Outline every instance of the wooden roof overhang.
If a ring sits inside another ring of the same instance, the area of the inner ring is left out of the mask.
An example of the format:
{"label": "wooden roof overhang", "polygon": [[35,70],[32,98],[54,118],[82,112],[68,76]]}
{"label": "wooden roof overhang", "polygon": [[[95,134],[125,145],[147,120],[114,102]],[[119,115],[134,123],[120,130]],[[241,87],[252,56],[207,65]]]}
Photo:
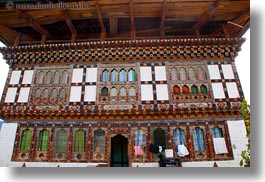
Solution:
{"label": "wooden roof overhang", "polygon": [[67,0],[64,1],[64,5],[73,7],[79,4],[79,8],[58,8],[38,9],[31,7],[15,7],[19,4],[35,4],[38,2],[45,4],[50,3],[54,5],[58,4],[58,0],[21,0],[19,1],[13,0],[12,6],[17,8],[12,8],[6,3],[0,3],[0,41],[9,46],[36,44],[71,43],[93,41],[118,40],[164,39],[169,38],[205,38],[209,37],[220,38],[240,38],[246,32],[250,25],[250,0],[114,0],[77,1]]}

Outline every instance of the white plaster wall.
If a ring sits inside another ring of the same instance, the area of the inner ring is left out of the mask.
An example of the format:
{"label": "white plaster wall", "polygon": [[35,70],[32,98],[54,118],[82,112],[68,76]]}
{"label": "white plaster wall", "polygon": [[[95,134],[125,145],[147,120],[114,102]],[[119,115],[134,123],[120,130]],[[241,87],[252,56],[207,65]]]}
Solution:
{"label": "white plaster wall", "polygon": [[210,79],[221,79],[221,78],[218,65],[208,65],[209,75],[210,75]]}
{"label": "white plaster wall", "polygon": [[226,85],[228,93],[229,98],[239,98],[240,96],[239,95],[238,88],[235,82],[226,82]]}
{"label": "white plaster wall", "polygon": [[14,102],[16,96],[17,88],[15,87],[11,87],[13,88],[8,88],[5,100],[5,103],[10,103]]}
{"label": "white plaster wall", "polygon": [[158,81],[166,81],[167,80],[166,75],[166,67],[164,66],[155,66],[155,80]]}
{"label": "white plaster wall", "polygon": [[153,100],[153,88],[152,84],[144,84],[146,85],[141,85],[141,100],[144,101]]}
{"label": "white plaster wall", "polygon": [[71,87],[70,98],[70,102],[80,102],[81,100],[81,93],[82,87],[80,86],[73,86]]}
{"label": "white plaster wall", "polygon": [[21,71],[12,71],[12,72],[9,84],[18,84],[19,82],[20,77],[21,73]]}
{"label": "white plaster wall", "polygon": [[155,163],[132,163],[132,167],[159,167],[159,163],[157,162]]}
{"label": "white plaster wall", "polygon": [[83,79],[83,68],[79,68],[77,69],[73,69],[72,82],[73,83],[81,83]]}
{"label": "white plaster wall", "polygon": [[234,79],[234,74],[232,69],[232,65],[230,64],[225,64],[221,65],[223,72],[225,80],[226,79]]}
{"label": "white plaster wall", "polygon": [[96,101],[96,86],[85,86],[85,92],[84,101],[91,101],[89,102],[93,101]]}
{"label": "white plaster wall", "polygon": [[167,84],[157,84],[156,87],[157,100],[169,100],[168,92],[168,88]]}
{"label": "white plaster wall", "polygon": [[30,87],[24,87],[20,89],[19,98],[18,96],[18,101],[16,101],[21,103],[22,102],[28,102],[29,93],[30,91]]}
{"label": "white plaster wall", "polygon": [[86,75],[86,82],[97,82],[97,68],[87,68]]}
{"label": "white plaster wall", "polygon": [[216,161],[198,162],[183,162],[182,165],[184,167],[213,167],[214,163],[215,162],[217,163],[218,167],[240,167],[241,153],[242,151],[247,149],[247,142],[245,125],[243,120],[239,120],[237,121],[227,121],[230,138],[233,152],[234,160],[220,161]]}
{"label": "white plaster wall", "polygon": [[212,87],[213,93],[215,99],[225,98],[225,96],[222,83],[212,83]]}
{"label": "white plaster wall", "polygon": [[152,81],[152,74],[151,67],[140,67],[140,77],[141,81]]}
{"label": "white plaster wall", "polygon": [[[25,165],[27,167],[95,167],[99,164],[107,164],[105,163],[65,163],[49,162],[25,162]],[[22,167],[24,163],[24,162],[11,162],[10,164],[9,162],[9,167]]]}
{"label": "white plaster wall", "polygon": [[32,70],[25,70],[22,82],[22,84],[31,84],[33,76],[34,71]]}
{"label": "white plaster wall", "polygon": [[0,137],[0,167],[9,167],[12,155],[14,142],[15,140],[16,132],[17,128],[17,124],[15,123],[3,123],[1,130]]}

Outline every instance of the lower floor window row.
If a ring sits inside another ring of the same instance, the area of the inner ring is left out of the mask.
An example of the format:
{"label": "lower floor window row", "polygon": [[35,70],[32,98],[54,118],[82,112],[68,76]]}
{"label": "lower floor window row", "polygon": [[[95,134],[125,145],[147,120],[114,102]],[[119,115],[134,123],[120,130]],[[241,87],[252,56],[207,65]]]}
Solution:
{"label": "lower floor window row", "polygon": [[[133,142],[133,150],[135,158],[145,157],[148,152],[153,153],[154,159],[158,159],[159,154],[164,154],[165,149],[173,149],[174,153],[179,157],[183,157],[187,156],[192,152],[194,153],[207,150],[209,142],[206,135],[210,135],[215,154],[225,154],[229,153],[228,150],[229,143],[227,143],[228,139],[224,136],[225,131],[223,126],[214,126],[206,130],[206,128],[201,126],[193,126],[187,131],[184,127],[179,127],[171,128],[168,134],[166,127],[161,127],[151,128],[150,132],[148,133],[146,128],[136,128],[132,130],[131,134]],[[52,136],[50,129],[42,129],[37,132],[35,141],[37,141],[36,148],[35,150],[39,152],[47,152],[52,144],[54,153],[66,153],[70,150],[79,153],[85,152],[92,149],[94,154],[104,154],[106,147],[107,132],[103,129],[94,130],[88,141],[88,132],[84,129],[75,129],[72,135],[72,142],[69,142],[69,129],[57,129]],[[29,152],[32,147],[33,140],[33,131],[29,128],[21,131],[20,133],[19,152]],[[93,149],[88,147],[93,144]],[[150,137],[150,141],[146,140]],[[188,145],[187,141],[191,141]]]}

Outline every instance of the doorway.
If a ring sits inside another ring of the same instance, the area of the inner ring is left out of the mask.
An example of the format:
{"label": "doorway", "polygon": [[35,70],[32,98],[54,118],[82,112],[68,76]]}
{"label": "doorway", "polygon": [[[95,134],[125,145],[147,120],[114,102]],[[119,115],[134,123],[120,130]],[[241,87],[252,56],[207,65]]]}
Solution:
{"label": "doorway", "polygon": [[119,134],[111,138],[111,167],[128,167],[128,139],[125,137]]}

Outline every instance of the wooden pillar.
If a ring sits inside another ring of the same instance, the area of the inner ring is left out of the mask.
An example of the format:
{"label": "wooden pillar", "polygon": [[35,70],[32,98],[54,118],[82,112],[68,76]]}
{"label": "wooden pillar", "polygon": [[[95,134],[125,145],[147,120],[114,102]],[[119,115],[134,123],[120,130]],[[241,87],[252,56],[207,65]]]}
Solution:
{"label": "wooden pillar", "polygon": [[53,153],[54,149],[55,137],[56,133],[55,132],[55,126],[53,123],[51,130],[51,132],[48,147],[49,145],[48,149],[47,158],[49,162],[52,162],[53,160]]}
{"label": "wooden pillar", "polygon": [[33,131],[32,140],[33,141],[31,145],[30,157],[30,161],[34,160],[35,158],[36,160],[37,151],[38,137],[37,124],[35,124],[34,127]]}
{"label": "wooden pillar", "polygon": [[74,145],[73,140],[73,126],[71,123],[70,128],[69,136],[68,143],[68,148],[67,155],[67,159],[69,162],[72,158],[72,155],[73,143]]}

